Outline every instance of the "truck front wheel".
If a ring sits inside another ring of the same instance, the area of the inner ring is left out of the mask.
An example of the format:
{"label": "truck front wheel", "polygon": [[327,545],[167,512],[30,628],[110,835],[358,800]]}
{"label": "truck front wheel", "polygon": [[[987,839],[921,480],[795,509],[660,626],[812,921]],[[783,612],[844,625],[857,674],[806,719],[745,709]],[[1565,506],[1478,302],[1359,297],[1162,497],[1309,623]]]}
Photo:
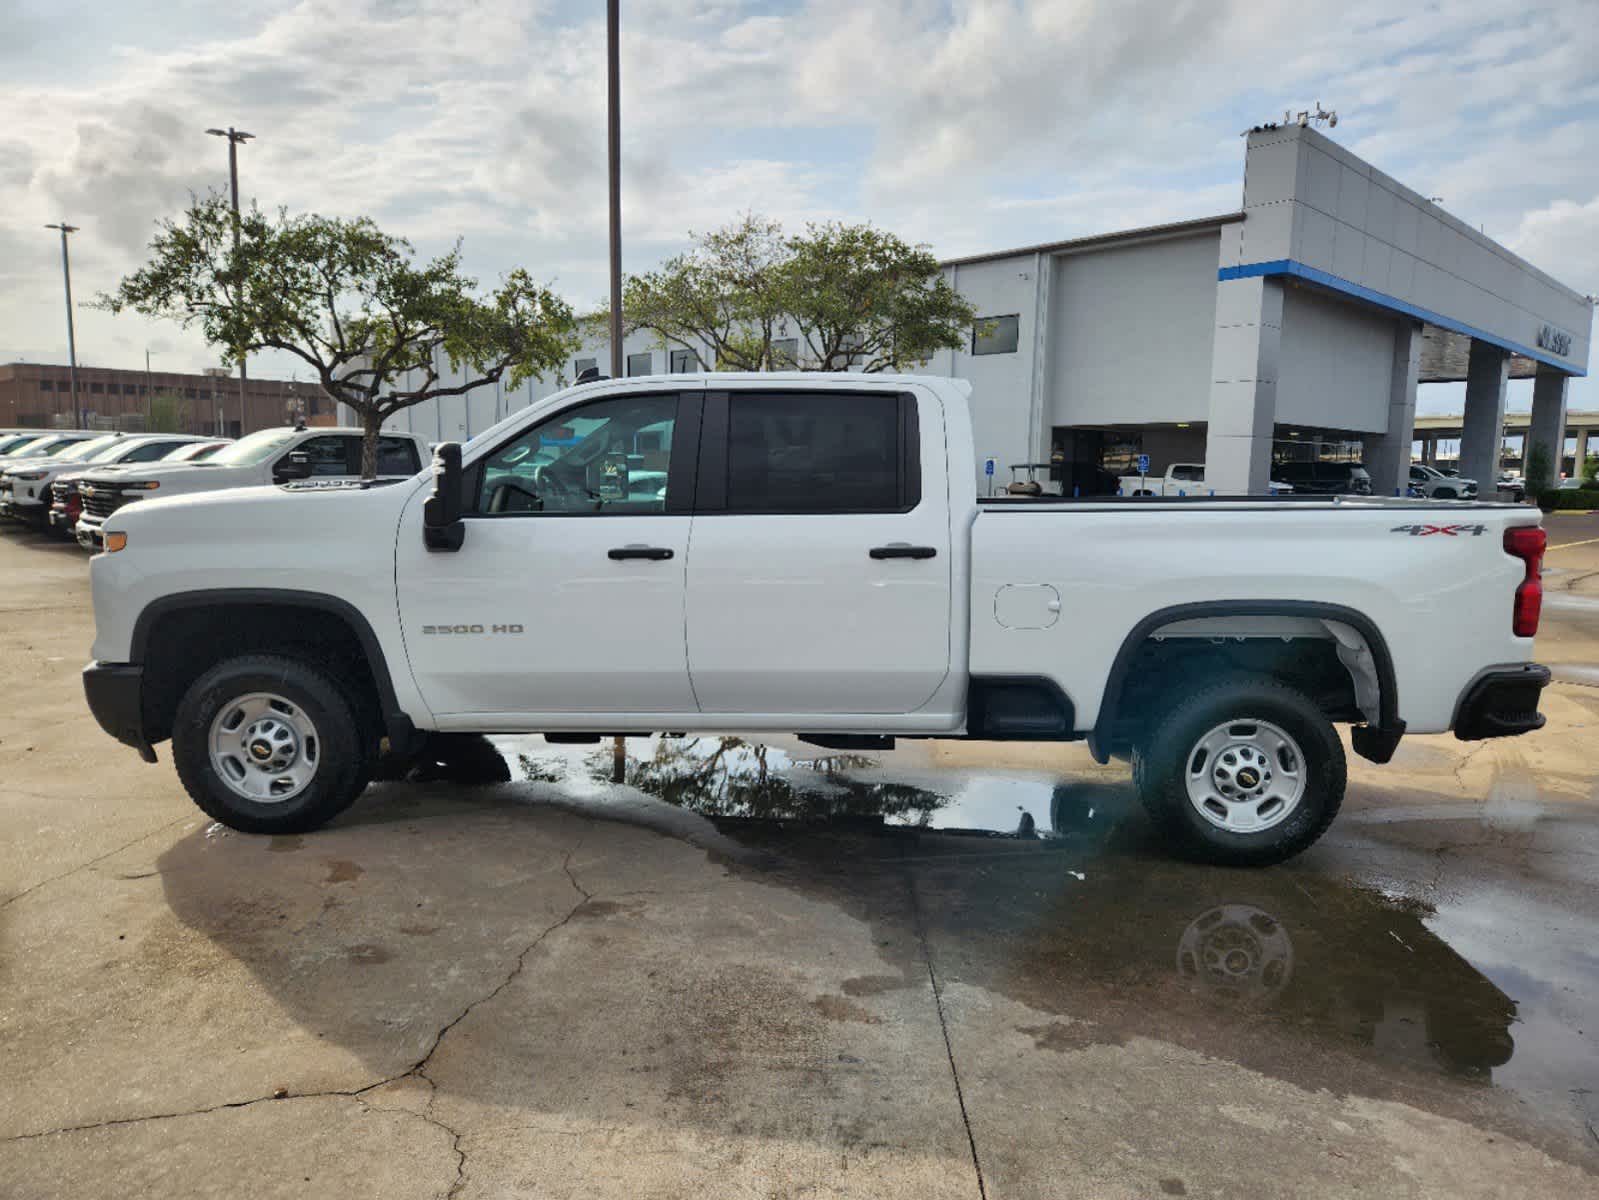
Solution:
{"label": "truck front wheel", "polygon": [[203,811],[227,826],[244,832],[274,834],[302,833],[319,827],[349,806],[364,788],[372,771],[352,704],[338,685],[315,668],[292,658],[252,654],[223,661],[206,672],[186,691],[175,713],[172,740],[175,766],[185,789]]}
{"label": "truck front wheel", "polygon": [[1346,784],[1346,764],[1342,745],[1330,722],[1304,693],[1269,678],[1244,677],[1221,681],[1174,705],[1158,720],[1134,750],[1134,777],[1142,802],[1165,836],[1190,857],[1225,865],[1257,866],[1280,862],[1304,850],[1322,835],[1339,810]]}

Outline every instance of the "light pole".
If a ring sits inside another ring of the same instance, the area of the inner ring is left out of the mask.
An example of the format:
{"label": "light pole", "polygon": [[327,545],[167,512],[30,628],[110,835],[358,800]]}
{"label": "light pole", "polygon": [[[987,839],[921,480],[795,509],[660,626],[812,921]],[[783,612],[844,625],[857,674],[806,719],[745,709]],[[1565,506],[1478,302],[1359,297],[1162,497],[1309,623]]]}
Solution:
{"label": "light pole", "polygon": [[620,379],[623,375],[621,281],[620,106],[619,33],[619,0],[608,0],[607,21],[608,88],[608,159],[609,193],[610,293],[611,376]]}
{"label": "light pole", "polygon": [[59,230],[60,234],[69,346],[69,374],[74,423],[75,428],[84,429],[83,414],[79,406],[79,391],[76,370],[75,337],[68,243],[68,234],[78,231],[79,227],[63,222],[48,224],[44,227]]}
{"label": "light pole", "polygon": [[[624,374],[621,278],[620,103],[619,33],[619,0],[608,0],[607,13],[608,128],[609,245],[610,311],[609,315],[611,376],[619,380]],[[625,780],[625,739],[618,735],[613,742],[612,781],[619,783]]]}
{"label": "light pole", "polygon": [[[235,261],[237,261],[240,238],[240,213],[237,158],[237,148],[241,143],[253,139],[255,135],[230,126],[226,129],[210,128],[206,130],[207,134],[226,138],[228,142],[229,172],[232,210],[232,235]],[[239,385],[238,389],[241,435],[245,427],[245,398],[247,375],[247,364],[242,349],[239,354]],[[242,304],[244,300],[241,280],[237,293],[237,303]]]}

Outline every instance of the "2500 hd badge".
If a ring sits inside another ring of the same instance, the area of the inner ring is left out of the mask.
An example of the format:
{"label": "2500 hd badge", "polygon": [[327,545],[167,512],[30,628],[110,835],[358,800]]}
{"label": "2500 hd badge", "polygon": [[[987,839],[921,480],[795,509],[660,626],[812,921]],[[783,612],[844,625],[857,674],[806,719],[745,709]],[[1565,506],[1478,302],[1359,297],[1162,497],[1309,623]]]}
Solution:
{"label": "2500 hd badge", "polygon": [[421,631],[423,635],[464,635],[487,634],[523,634],[524,626],[518,623],[485,625],[479,624],[423,625]]}

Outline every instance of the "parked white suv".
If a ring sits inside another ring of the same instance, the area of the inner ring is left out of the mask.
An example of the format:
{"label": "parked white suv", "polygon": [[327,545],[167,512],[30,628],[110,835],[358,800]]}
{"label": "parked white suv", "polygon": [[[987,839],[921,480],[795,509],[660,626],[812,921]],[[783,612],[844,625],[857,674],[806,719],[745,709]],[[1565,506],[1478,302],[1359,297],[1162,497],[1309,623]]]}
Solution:
{"label": "parked white suv", "polygon": [[1414,494],[1423,498],[1447,500],[1476,500],[1479,490],[1477,481],[1463,477],[1447,475],[1432,467],[1413,463],[1409,469],[1410,488]]}
{"label": "parked white suv", "polygon": [[514,414],[463,446],[441,445],[433,473],[384,487],[260,487],[136,504],[115,513],[91,570],[96,630],[86,698],[103,728],[154,761],[154,744],[171,738],[178,777],[203,811],[238,830],[303,833],[337,816],[366,787],[380,753],[417,754],[430,733],[546,733],[568,740],[664,730],[787,732],[827,747],[888,747],[897,736],[1087,742],[1100,761],[1125,752],[1152,818],[1187,854],[1239,865],[1278,861],[1312,844],[1337,814],[1346,783],[1341,721],[1357,754],[1386,763],[1407,730],[1476,739],[1535,731],[1549,670],[1532,662],[1545,533],[1528,507],[1373,498],[978,499],[967,384],[946,378],[855,374],[732,373],[619,379],[574,386]]}
{"label": "parked white suv", "polygon": [[[80,544],[98,550],[103,544],[102,527],[106,518],[130,502],[299,480],[313,484],[360,478],[362,431],[349,428],[284,428],[255,431],[200,463],[160,464],[135,472],[86,473],[79,486],[84,508],[74,531]],[[427,459],[427,446],[417,434],[383,433],[378,444],[378,474],[380,478],[407,478],[420,472]]]}
{"label": "parked white suv", "polygon": [[[1129,496],[1198,496],[1211,494],[1206,484],[1206,469],[1204,463],[1176,463],[1169,466],[1163,474],[1154,476],[1129,475],[1120,477],[1119,494]],[[1272,495],[1293,494],[1294,488],[1290,485],[1273,479],[1268,482],[1268,492]]]}

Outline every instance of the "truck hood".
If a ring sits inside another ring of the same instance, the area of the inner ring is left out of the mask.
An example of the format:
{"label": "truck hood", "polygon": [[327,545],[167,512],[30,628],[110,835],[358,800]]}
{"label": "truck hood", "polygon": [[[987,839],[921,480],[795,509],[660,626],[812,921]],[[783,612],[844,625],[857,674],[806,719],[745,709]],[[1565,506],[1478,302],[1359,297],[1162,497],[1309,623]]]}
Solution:
{"label": "truck hood", "polygon": [[337,527],[339,537],[359,537],[357,530],[365,519],[383,510],[397,515],[414,486],[424,486],[415,479],[392,484],[361,485],[359,481],[248,486],[186,492],[157,491],[139,502],[122,507],[105,522],[108,529],[125,529],[133,538],[146,531],[164,537],[170,534],[200,546],[210,542],[231,542],[249,529],[269,529],[311,542],[319,532]]}
{"label": "truck hood", "polygon": [[[262,468],[249,466],[230,467],[201,464],[165,464],[138,464],[134,468],[107,469],[104,473],[107,484],[129,481],[158,482],[162,485],[154,494],[167,494],[228,489],[262,482]],[[88,481],[95,482],[101,478],[102,471],[91,471],[85,475]]]}

